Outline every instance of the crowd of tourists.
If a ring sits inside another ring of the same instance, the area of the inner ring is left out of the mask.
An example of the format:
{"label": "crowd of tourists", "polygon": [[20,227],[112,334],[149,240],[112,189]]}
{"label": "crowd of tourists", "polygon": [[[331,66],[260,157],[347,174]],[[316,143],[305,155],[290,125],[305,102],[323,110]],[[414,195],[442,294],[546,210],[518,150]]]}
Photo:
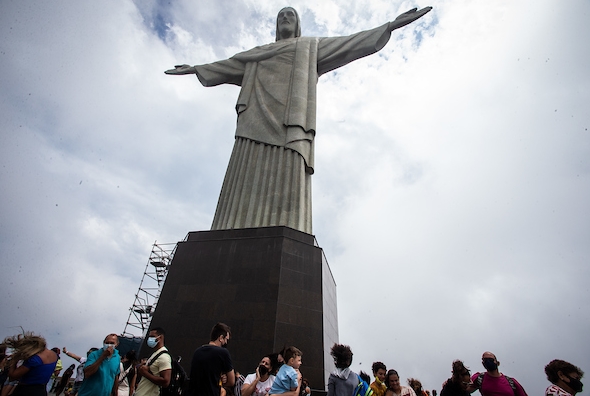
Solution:
{"label": "crowd of tourists", "polygon": [[[223,323],[217,323],[211,330],[209,343],[196,349],[193,355],[188,376],[180,364],[180,358],[173,358],[165,346],[165,330],[158,327],[150,329],[145,343],[153,351],[149,358],[138,361],[133,350],[120,357],[118,349],[119,339],[116,334],[107,334],[101,348],[90,348],[84,356],[68,351],[65,347],[48,349],[45,338],[29,332],[6,338],[0,346],[0,396],[46,396],[50,393],[68,396],[197,396],[311,396],[312,392],[325,393],[319,390],[313,391],[299,369],[302,364],[302,351],[294,346],[285,347],[282,351],[263,356],[254,372],[244,376],[234,370],[227,346],[231,337],[231,328]],[[353,354],[349,346],[335,343],[330,351],[336,369],[329,376],[326,396],[437,396],[437,392],[423,389],[419,379],[409,378],[406,385],[402,385],[399,373],[380,362],[373,362],[372,369],[374,380],[366,373],[354,373],[351,369]],[[484,396],[527,396],[526,391],[517,380],[500,372],[498,359],[492,352],[484,352],[482,356],[484,371],[473,373],[459,360],[452,361],[452,376],[443,382],[440,396],[468,396],[477,390]],[[545,396],[573,396],[582,391],[583,370],[570,363],[555,359],[545,366],[545,372],[551,384],[545,392]],[[62,373],[61,353],[78,362],[77,369],[73,363]]]}

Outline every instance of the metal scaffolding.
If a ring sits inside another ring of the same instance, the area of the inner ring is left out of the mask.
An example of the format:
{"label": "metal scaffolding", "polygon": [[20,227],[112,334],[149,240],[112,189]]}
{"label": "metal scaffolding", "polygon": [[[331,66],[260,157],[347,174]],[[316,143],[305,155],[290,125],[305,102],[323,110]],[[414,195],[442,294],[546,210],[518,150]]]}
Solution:
{"label": "metal scaffolding", "polygon": [[154,242],[151,253],[141,280],[140,285],[133,304],[130,310],[129,316],[122,336],[129,336],[134,337],[138,335],[131,332],[135,329],[141,330],[141,337],[145,337],[150,324],[152,315],[155,310],[158,299],[172,261],[173,256],[177,245],[173,243],[161,244]]}

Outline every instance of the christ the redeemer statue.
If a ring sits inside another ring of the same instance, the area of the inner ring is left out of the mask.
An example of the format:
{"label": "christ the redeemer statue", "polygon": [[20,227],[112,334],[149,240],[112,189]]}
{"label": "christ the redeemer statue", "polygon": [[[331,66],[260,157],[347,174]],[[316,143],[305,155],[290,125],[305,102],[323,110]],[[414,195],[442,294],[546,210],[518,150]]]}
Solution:
{"label": "christ the redeemer statue", "polygon": [[300,17],[292,7],[286,7],[278,13],[276,24],[276,42],[239,53],[226,60],[197,66],[181,65],[165,72],[172,75],[195,74],[205,87],[227,83],[242,86],[236,105],[238,117],[235,143],[223,184],[211,230],[275,226],[286,226],[312,234],[311,176],[314,171],[314,140],[316,125],[316,87],[319,76],[382,49],[389,40],[391,32],[418,19],[430,11],[431,7],[405,12],[392,21],[374,29],[343,37],[301,37]]}

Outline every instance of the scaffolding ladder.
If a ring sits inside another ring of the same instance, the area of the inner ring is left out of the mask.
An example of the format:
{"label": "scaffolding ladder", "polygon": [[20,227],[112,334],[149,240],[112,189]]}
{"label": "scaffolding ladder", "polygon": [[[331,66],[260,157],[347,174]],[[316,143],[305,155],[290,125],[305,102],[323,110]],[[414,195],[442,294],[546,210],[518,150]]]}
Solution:
{"label": "scaffolding ladder", "polygon": [[155,311],[158,299],[171,264],[176,247],[176,243],[159,244],[155,241],[153,246],[141,280],[139,288],[132,306],[131,305],[129,316],[122,335],[126,337],[136,337],[137,335],[131,332],[134,330],[141,330],[141,338],[145,337],[151,321],[152,316]]}

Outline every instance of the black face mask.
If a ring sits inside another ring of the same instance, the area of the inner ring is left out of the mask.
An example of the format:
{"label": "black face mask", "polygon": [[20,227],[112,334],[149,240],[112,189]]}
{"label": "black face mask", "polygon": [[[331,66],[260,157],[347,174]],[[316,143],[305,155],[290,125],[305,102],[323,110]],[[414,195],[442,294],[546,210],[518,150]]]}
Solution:
{"label": "black face mask", "polygon": [[260,375],[263,376],[267,374],[268,372],[268,371],[267,367],[263,365],[259,365],[258,370]]}
{"label": "black face mask", "polygon": [[482,362],[483,366],[485,367],[487,371],[492,371],[496,370],[498,366],[497,363],[495,363],[493,358],[484,358]]}
{"label": "black face mask", "polygon": [[566,384],[573,390],[577,393],[580,392],[582,392],[583,384],[579,379],[573,378],[572,377],[568,375],[570,382]]}

